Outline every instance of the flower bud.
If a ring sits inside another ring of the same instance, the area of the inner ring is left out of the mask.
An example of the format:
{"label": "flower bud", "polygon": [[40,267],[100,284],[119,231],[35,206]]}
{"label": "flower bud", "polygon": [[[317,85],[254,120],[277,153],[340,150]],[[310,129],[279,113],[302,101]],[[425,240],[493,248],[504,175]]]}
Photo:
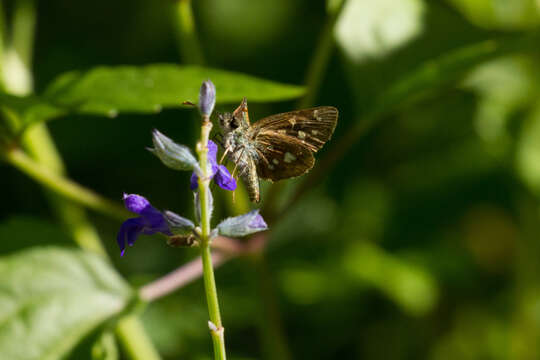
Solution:
{"label": "flower bud", "polygon": [[219,234],[224,236],[235,237],[241,237],[252,234],[258,232],[263,231],[268,229],[267,225],[262,217],[259,213],[259,210],[254,210],[246,214],[226,219],[220,223],[217,227]]}
{"label": "flower bud", "polygon": [[173,141],[158,131],[154,129],[152,133],[152,137],[154,148],[148,148],[148,150],[158,157],[166,166],[176,170],[193,170],[199,172],[199,166],[197,161],[187,146],[177,144]]}
{"label": "flower bud", "polygon": [[199,98],[199,109],[202,115],[210,116],[214,108],[216,97],[216,89],[213,83],[209,80],[203,82],[200,89]]}
{"label": "flower bud", "polygon": [[190,234],[195,227],[194,223],[190,220],[183,217],[173,212],[166,210],[163,214],[172,233],[176,235],[183,235]]}

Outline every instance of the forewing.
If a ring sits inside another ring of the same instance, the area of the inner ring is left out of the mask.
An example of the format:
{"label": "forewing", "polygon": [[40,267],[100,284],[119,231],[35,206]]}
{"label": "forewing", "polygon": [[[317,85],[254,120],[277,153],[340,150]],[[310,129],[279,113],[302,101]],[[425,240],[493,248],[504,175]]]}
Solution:
{"label": "forewing", "polygon": [[256,147],[258,155],[257,162],[257,171],[260,178],[267,179],[274,181],[299,176],[310,170],[313,166],[315,161],[312,150],[306,144],[295,138],[274,130],[268,130],[266,129],[259,132],[256,138]]}
{"label": "forewing", "polygon": [[338,115],[338,111],[335,107],[325,106],[312,108],[273,115],[262,119],[253,124],[251,128],[253,138],[257,137],[265,132],[273,130],[277,133],[298,139],[303,144],[307,146],[311,151],[316,152],[331,138],[337,123]]}

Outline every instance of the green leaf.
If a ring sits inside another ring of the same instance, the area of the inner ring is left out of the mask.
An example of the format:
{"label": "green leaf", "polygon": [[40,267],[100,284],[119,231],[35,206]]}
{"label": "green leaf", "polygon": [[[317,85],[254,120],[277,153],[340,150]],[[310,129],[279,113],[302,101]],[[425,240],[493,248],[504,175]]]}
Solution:
{"label": "green leaf", "polygon": [[535,0],[520,0],[504,1],[482,0],[450,0],[449,2],[455,6],[466,18],[476,25],[482,27],[489,29],[516,30],[536,28],[540,22],[540,3]]}
{"label": "green leaf", "polygon": [[345,271],[354,279],[370,284],[381,291],[412,315],[422,315],[432,310],[437,302],[439,291],[436,281],[427,270],[413,263],[403,260],[396,256],[387,253],[376,245],[366,242],[359,242],[354,244],[346,252],[343,264]]}
{"label": "green leaf", "polygon": [[49,103],[42,99],[36,96],[17,96],[4,93],[0,93],[0,105],[16,114],[22,121],[22,126],[29,124],[62,116],[67,113],[67,109],[61,108]]}
{"label": "green leaf", "polygon": [[374,2],[359,0],[350,0],[345,3],[344,7],[336,24],[335,33],[337,41],[349,58],[356,62],[375,57],[383,56],[420,34],[423,26],[422,17],[424,10],[424,4],[422,0],[403,0],[399,1],[389,0],[381,0]]}
{"label": "green leaf", "polygon": [[134,297],[134,293],[117,273],[99,256],[80,251],[53,247],[31,249],[13,255],[0,258],[0,359],[21,360],[52,360],[65,356],[82,338],[105,321],[124,311]]}
{"label": "green leaf", "polygon": [[533,106],[533,107],[527,117],[520,132],[517,144],[516,155],[516,165],[519,174],[532,191],[540,195],[540,101]]}
{"label": "green leaf", "polygon": [[49,86],[44,94],[44,100],[75,112],[113,116],[121,112],[151,113],[159,111],[163,108],[181,107],[183,101],[197,102],[200,85],[204,80],[211,79],[216,86],[218,104],[239,102],[244,96],[255,102],[288,100],[301,96],[304,90],[299,86],[282,84],[238,73],[195,66],[181,66],[169,64],[156,64],[141,67],[131,66],[107,67],[98,67],[85,72],[70,72],[62,75]]}

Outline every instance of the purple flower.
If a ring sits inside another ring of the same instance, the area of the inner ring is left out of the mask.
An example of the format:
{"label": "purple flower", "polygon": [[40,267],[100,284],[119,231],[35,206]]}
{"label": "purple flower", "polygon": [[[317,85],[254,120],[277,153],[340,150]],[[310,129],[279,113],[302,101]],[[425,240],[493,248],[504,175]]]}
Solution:
{"label": "purple flower", "polygon": [[123,198],[126,208],[130,211],[139,215],[139,217],[127,219],[122,225],[117,236],[117,242],[123,256],[125,251],[126,243],[130,246],[132,246],[136,240],[139,234],[151,235],[157,233],[162,233],[168,236],[173,235],[163,214],[152,206],[147,199],[142,196],[134,194],[124,194]]}
{"label": "purple flower", "polygon": [[[218,149],[216,144],[210,140],[208,142],[208,161],[211,166],[211,176],[218,186],[225,190],[231,191],[236,189],[237,185],[236,180],[232,177],[227,168],[223,165],[218,165],[216,158]],[[198,178],[197,173],[193,172],[191,177],[190,186],[191,190],[195,191],[198,187]]]}

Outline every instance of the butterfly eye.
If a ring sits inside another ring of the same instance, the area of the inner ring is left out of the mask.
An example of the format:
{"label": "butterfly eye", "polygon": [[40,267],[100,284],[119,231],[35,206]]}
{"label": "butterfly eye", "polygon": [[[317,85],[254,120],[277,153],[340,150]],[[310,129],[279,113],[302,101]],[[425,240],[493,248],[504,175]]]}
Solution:
{"label": "butterfly eye", "polygon": [[233,129],[237,129],[239,126],[239,121],[234,115],[230,120],[230,128]]}

